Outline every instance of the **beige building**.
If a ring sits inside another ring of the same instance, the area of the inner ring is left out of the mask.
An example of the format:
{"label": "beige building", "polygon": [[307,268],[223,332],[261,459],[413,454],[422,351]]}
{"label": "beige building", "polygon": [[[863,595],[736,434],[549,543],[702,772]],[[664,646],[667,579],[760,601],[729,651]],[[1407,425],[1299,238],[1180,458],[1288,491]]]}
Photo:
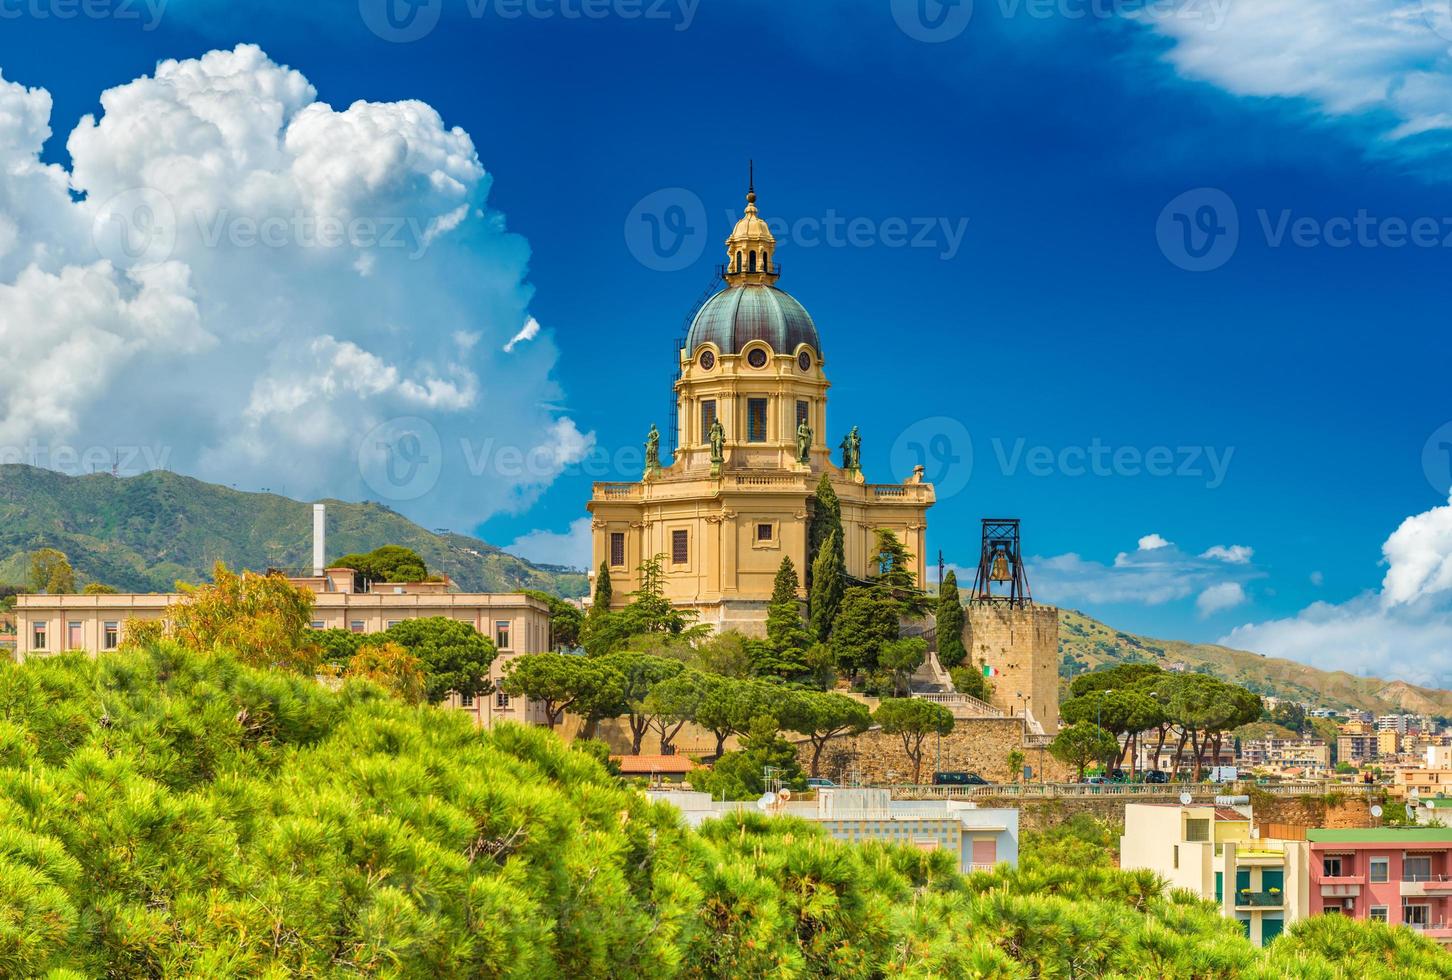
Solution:
{"label": "beige building", "polygon": [[[860,434],[855,426],[829,427],[826,360],[815,323],[798,301],[775,285],[781,271],[775,260],[775,240],[757,210],[754,191],[748,194],[745,214],[727,241],[726,286],[701,306],[680,349],[675,393],[678,446],[668,467],[650,453],[640,482],[596,484],[589,506],[593,531],[592,575],[603,562],[609,569],[617,605],[639,586],[637,567],[654,556],[663,556],[664,592],[673,605],[698,610],[702,623],[760,633],[774,579],[783,557],[790,557],[805,581],[811,503],[818,480],[826,473],[840,499],[848,574],[863,578],[878,572],[875,531],[892,530],[912,554],[917,581],[925,585],[926,512],[936,498],[919,470],[904,483],[868,484],[860,467]],[[841,466],[833,462],[834,438],[842,440]]]}
{"label": "beige building", "polygon": [[1222,914],[1239,922],[1251,941],[1262,946],[1281,933],[1289,924],[1310,914],[1310,898],[1307,884],[1309,853],[1306,841],[1255,839],[1250,817],[1232,808],[1207,805],[1132,804],[1125,806],[1125,831],[1121,839],[1120,866],[1127,870],[1148,869],[1164,877],[1171,888],[1182,888],[1221,904]]}
{"label": "beige building", "polygon": [[1042,732],[1051,735],[1059,730],[1060,681],[1059,672],[1058,609],[1047,606],[1018,606],[969,602],[965,611],[964,644],[972,660],[987,666],[990,672],[991,703],[1010,717],[1023,717],[1041,726]]}
{"label": "beige building", "polygon": [[[520,594],[461,593],[447,581],[368,585],[352,569],[330,568],[322,573],[288,580],[315,593],[312,626],[316,629],[343,629],[371,635],[407,619],[440,617],[466,622],[494,641],[499,653],[491,668],[491,681],[498,683],[505,665],[516,656],[550,650],[550,613],[546,602]],[[171,609],[185,598],[179,594],[61,595],[18,595],[16,660],[80,650],[93,655],[118,648],[124,641],[128,620],[154,621],[168,619]],[[451,704],[472,714],[481,726],[504,720],[542,724],[544,715],[531,705],[498,693],[476,698],[451,697]]]}

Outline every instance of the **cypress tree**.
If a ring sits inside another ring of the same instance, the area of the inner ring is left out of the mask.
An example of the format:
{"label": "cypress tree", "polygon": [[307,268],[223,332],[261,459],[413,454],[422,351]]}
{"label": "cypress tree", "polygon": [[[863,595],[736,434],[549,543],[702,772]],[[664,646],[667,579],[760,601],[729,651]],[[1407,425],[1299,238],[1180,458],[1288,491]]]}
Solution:
{"label": "cypress tree", "polygon": [[846,590],[846,572],[840,533],[834,530],[825,539],[814,564],[809,600],[812,632],[818,640],[825,641],[829,636],[844,594]]}
{"label": "cypress tree", "polygon": [[595,596],[591,609],[591,613],[601,613],[608,612],[613,601],[613,588],[607,563],[602,561],[597,575]]}
{"label": "cypress tree", "polygon": [[809,572],[809,587],[815,572],[815,564],[823,545],[831,534],[837,534],[839,551],[843,540],[840,502],[827,476],[824,472],[816,489],[809,528],[809,536],[807,561]]}
{"label": "cypress tree", "polygon": [[964,612],[960,601],[955,572],[949,569],[941,583],[936,613],[936,629],[938,658],[944,670],[962,665],[967,655],[963,642]]}

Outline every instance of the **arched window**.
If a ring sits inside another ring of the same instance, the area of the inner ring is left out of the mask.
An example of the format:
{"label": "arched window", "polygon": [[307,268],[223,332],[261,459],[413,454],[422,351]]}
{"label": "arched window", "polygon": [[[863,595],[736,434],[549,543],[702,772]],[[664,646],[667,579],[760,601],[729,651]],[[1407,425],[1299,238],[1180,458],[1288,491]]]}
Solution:
{"label": "arched window", "polygon": [[749,253],[749,272],[757,272],[757,254],[754,250]]}
{"label": "arched window", "polygon": [[739,272],[742,271],[744,263],[743,253],[739,249],[736,254],[735,271]]}

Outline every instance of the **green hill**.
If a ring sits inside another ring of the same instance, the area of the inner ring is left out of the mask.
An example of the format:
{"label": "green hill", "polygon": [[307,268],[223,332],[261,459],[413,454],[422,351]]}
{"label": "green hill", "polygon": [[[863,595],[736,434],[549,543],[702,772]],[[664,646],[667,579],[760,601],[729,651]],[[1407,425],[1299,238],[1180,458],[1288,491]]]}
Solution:
{"label": "green hill", "polygon": [[1260,693],[1336,709],[1355,708],[1379,712],[1405,711],[1452,718],[1452,691],[1423,688],[1405,682],[1358,676],[1342,671],[1324,671],[1302,663],[1214,645],[1144,638],[1115,630],[1079,612],[1063,608],[1060,618],[1061,673],[1065,676],[1119,663],[1146,662],[1168,667],[1178,664],[1189,670],[1202,670]]}
{"label": "green hill", "polygon": [[[0,465],[0,583],[26,581],[28,552],[44,547],[58,548],[69,556],[81,583],[102,582],[126,591],[169,591],[176,581],[209,581],[212,565],[219,559],[234,567],[300,569],[311,565],[312,505],[273,494],[241,492],[176,474],[158,471],[122,479],[104,473],[77,477],[23,465]],[[445,573],[467,591],[499,591],[532,588],[567,596],[583,595],[588,587],[584,572],[530,563],[471,536],[430,532],[381,504],[327,500],[329,558],[393,543],[415,549],[433,571]]]}

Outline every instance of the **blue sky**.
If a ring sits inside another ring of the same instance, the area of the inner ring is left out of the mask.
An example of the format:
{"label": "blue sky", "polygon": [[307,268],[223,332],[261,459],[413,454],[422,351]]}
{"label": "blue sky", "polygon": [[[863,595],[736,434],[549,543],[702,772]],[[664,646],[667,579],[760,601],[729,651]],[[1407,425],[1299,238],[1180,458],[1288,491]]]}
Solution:
{"label": "blue sky", "polygon": [[[1020,517],[1040,597],[1089,610],[1120,629],[1242,646],[1427,681],[1450,679],[1446,457],[1435,433],[1452,419],[1447,372],[1451,197],[1445,135],[1452,126],[1451,24],[1433,1],[1187,0],[1183,5],[983,0],[966,9],[908,2],[578,1],[507,17],[509,0],[439,0],[393,22],[424,37],[387,41],[374,0],[307,5],[170,0],[158,17],[138,2],[108,17],[61,19],[55,0],[32,0],[0,33],[5,81],[48,90],[52,135],[40,159],[68,170],[89,198],[121,189],[136,158],[174,200],[157,144],[186,137],[159,103],[135,98],[104,111],[100,93],[155,73],[161,59],[193,59],[250,42],[266,53],[260,69],[289,66],[312,86],[296,106],[419,101],[438,113],[417,136],[435,150],[447,186],[388,155],[387,130],[400,113],[330,117],[356,140],[329,159],[331,129],[298,185],[392,193],[389,207],[434,227],[424,261],[332,268],[305,288],[281,254],[241,255],[214,248],[190,263],[193,310],[166,350],[198,350],[196,365],[137,366],[187,389],[235,374],[235,415],[181,422],[139,412],[117,433],[102,399],[9,428],[12,441],[38,433],[73,445],[151,438],[169,448],[169,466],[252,489],[376,498],[377,483],[317,441],[280,442],[267,420],[338,428],[354,445],[381,418],[428,419],[446,444],[474,439],[473,455],[392,503],[424,523],[477,531],[542,559],[577,555],[591,475],[581,461],[593,446],[606,479],[632,479],[631,456],[651,422],[666,423],[675,345],[743,197],[747,159],[754,157],[762,212],[785,228],[782,282],[817,319],[833,384],[829,424],[861,427],[870,480],[905,476],[913,443],[946,493],[930,516],[931,548],[971,565],[981,516]],[[375,383],[326,408],[296,389],[325,364],[340,388],[360,358]],[[652,253],[646,222],[687,214],[685,267]],[[555,464],[522,479],[496,452],[555,446]],[[280,350],[305,335],[289,355],[253,361],[230,344],[265,318],[262,345]],[[103,121],[69,154],[66,135],[89,113]],[[25,264],[0,265],[5,282],[18,282]]]}

